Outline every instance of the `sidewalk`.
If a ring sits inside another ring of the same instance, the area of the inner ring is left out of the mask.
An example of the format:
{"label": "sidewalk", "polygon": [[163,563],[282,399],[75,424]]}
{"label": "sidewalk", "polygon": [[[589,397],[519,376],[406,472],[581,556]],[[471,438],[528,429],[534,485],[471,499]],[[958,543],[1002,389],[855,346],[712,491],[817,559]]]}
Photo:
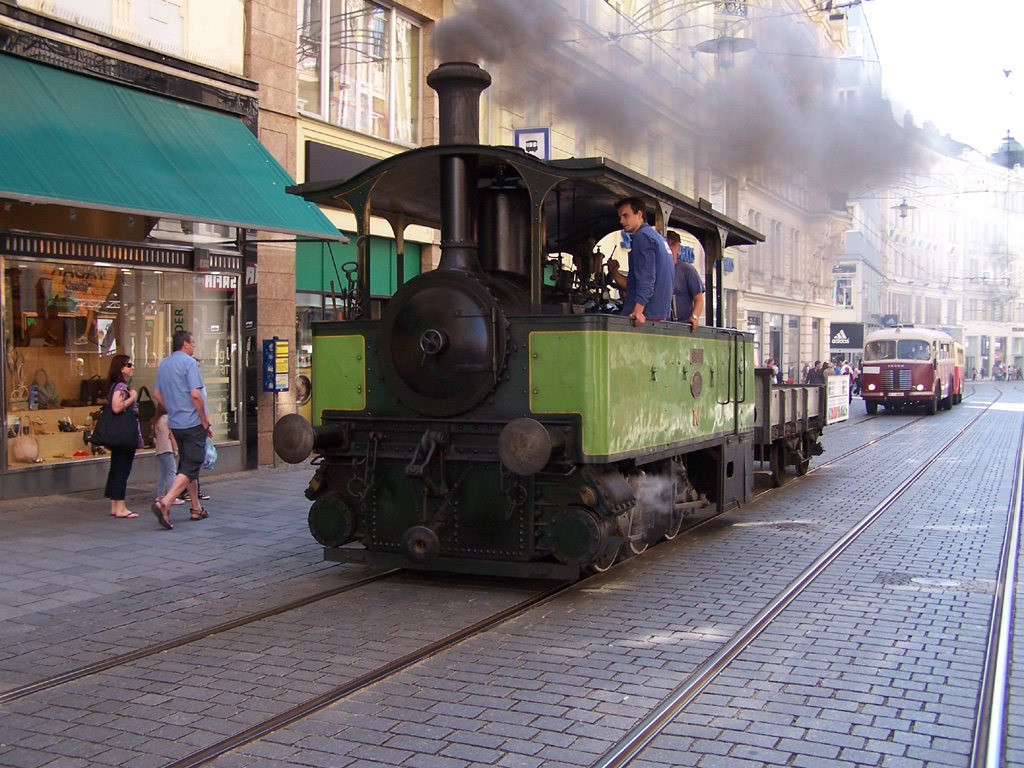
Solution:
{"label": "sidewalk", "polygon": [[100,490],[0,502],[0,662],[19,653],[9,638],[34,629],[44,629],[48,638],[83,620],[82,613],[93,612],[92,622],[110,622],[109,612],[129,613],[148,601],[139,599],[148,592],[177,584],[186,588],[158,599],[170,603],[182,597],[214,599],[239,577],[248,588],[268,579],[277,583],[300,571],[319,573],[322,551],[309,534],[306,519],[310,502],[302,495],[313,469],[307,464],[201,478],[202,490],[212,498],[203,504],[211,514],[207,520],[189,522],[189,504],[172,507],[173,531],[163,529],[149,510],[156,489],[128,484],[127,507],[140,515],[135,519],[119,519],[109,516],[109,502]]}

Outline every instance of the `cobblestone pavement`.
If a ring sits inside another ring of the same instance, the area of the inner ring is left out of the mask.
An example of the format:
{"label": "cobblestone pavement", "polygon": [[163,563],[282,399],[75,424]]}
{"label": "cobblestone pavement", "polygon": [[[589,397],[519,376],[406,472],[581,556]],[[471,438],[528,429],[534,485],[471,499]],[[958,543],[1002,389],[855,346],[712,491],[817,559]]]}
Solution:
{"label": "cobblestone pavement", "polygon": [[[912,415],[866,417],[855,399],[851,423],[827,432],[820,464],[906,423],[908,428],[625,564],[520,617],[214,761],[217,766],[588,766],[849,528],[999,391],[1003,398],[949,455],[928,470],[932,488],[890,510],[681,714],[632,764],[645,766],[872,765],[885,766],[966,765],[995,570],[1021,431],[1024,392],[988,384],[964,405],[925,420]],[[208,482],[210,520],[193,523],[177,512],[174,531],[162,531],[148,513],[136,520],[113,520],[99,494],[4,502],[0,512],[0,691],[331,588],[376,571],[324,563],[305,526],[308,467],[262,470]],[[164,653],[133,666],[0,705],[0,766],[164,765],[216,737],[321,690],[341,668],[360,669],[523,597],[528,585],[436,579],[408,579],[325,601],[255,629],[214,636],[185,654]],[[1011,748],[1019,766],[1024,711],[1017,686],[1011,688]],[[141,490],[128,501],[142,514],[150,494]]]}

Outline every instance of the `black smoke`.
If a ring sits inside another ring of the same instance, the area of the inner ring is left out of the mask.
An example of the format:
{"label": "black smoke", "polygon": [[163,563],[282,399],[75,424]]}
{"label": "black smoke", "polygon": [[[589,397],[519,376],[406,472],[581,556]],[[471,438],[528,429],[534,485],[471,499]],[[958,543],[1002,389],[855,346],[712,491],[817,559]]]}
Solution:
{"label": "black smoke", "polygon": [[[680,68],[715,70],[705,85],[695,87],[696,99],[687,101],[681,119],[698,133],[700,153],[696,159],[737,177],[759,169],[793,169],[828,193],[847,192],[869,184],[879,184],[922,163],[915,143],[893,117],[888,103],[877,93],[862,90],[857,99],[841,106],[837,100],[838,61],[818,49],[804,24],[766,13],[753,19],[748,35],[758,43],[753,51],[736,54],[734,67],[715,69],[711,55],[678,49],[672,52]],[[663,82],[642,63],[651,58],[624,48],[616,36],[577,35],[568,13],[555,2],[538,3],[533,0],[466,0],[455,14],[435,24],[433,43],[437,61],[473,61],[501,71],[493,96],[499,106],[513,107],[550,100],[558,117],[584,125],[590,135],[607,137],[622,146],[645,146],[648,127],[669,135],[680,126],[665,125],[665,100],[677,100],[678,93],[661,93],[650,83]],[[635,30],[632,39],[647,45],[657,44]]]}

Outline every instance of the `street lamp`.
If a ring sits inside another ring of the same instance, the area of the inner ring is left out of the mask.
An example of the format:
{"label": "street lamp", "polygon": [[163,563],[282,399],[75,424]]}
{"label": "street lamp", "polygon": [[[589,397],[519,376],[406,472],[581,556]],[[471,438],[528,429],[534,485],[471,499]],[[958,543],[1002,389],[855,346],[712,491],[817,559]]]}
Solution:
{"label": "street lamp", "polygon": [[755,42],[750,39],[737,36],[734,31],[740,31],[748,26],[748,10],[746,0],[714,0],[714,23],[717,33],[715,38],[698,43],[693,50],[698,52],[715,54],[720,67],[727,69],[734,65],[734,54],[755,48]]}
{"label": "street lamp", "polygon": [[908,204],[905,198],[901,202],[898,206],[892,206],[893,210],[899,210],[899,217],[903,219],[907,218],[908,212],[915,209],[916,207]]}
{"label": "street lamp", "polygon": [[717,55],[719,65],[723,68],[729,68],[733,66],[735,53],[747,51],[755,47],[755,42],[747,38],[741,38],[724,34],[716,38],[697,44],[695,50],[702,53],[712,53]]}

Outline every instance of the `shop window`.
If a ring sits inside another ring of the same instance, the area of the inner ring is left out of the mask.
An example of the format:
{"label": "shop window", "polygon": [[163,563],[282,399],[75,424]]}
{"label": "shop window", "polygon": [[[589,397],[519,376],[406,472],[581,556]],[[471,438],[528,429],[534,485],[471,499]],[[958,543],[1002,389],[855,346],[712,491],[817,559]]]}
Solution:
{"label": "shop window", "polygon": [[[3,328],[6,357],[4,399],[8,436],[31,424],[36,435],[41,462],[53,463],[92,458],[93,452],[82,438],[107,394],[107,377],[112,356],[126,353],[136,362],[131,388],[153,392],[158,362],[170,353],[173,332],[181,327],[193,331],[215,438],[220,441],[238,439],[235,405],[240,401],[236,359],[238,276],[233,274],[202,274],[19,259],[8,260],[4,273],[5,302]],[[14,461],[9,451],[8,466],[14,468],[25,464]],[[143,424],[144,438],[152,432]]]}

